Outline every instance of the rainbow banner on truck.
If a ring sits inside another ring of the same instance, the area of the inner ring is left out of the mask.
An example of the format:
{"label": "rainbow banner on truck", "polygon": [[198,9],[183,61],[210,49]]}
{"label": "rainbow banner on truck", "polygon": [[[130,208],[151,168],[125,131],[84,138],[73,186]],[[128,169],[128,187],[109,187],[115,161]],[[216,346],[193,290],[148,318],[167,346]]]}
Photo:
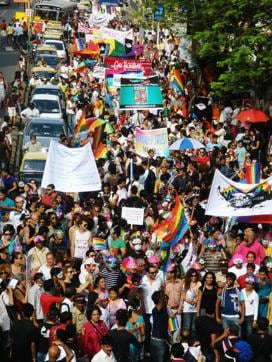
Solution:
{"label": "rainbow banner on truck", "polygon": [[155,153],[156,156],[168,156],[169,154],[168,137],[167,128],[163,128],[152,130],[141,130],[140,128],[136,128],[136,135],[135,148],[137,154],[143,157],[148,157],[148,151],[152,149]]}

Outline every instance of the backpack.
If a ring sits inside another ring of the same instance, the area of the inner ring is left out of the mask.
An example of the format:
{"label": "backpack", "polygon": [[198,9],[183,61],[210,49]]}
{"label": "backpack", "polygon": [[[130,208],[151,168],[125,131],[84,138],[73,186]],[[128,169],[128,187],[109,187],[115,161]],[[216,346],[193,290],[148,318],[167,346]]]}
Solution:
{"label": "backpack", "polygon": [[246,341],[240,340],[239,341],[235,343],[234,347],[239,351],[239,361],[242,362],[249,362],[253,357],[253,352],[251,346]]}
{"label": "backpack", "polygon": [[71,309],[68,303],[61,303],[60,310],[62,309],[62,306],[66,306],[68,310],[66,311],[71,312],[70,308]]}

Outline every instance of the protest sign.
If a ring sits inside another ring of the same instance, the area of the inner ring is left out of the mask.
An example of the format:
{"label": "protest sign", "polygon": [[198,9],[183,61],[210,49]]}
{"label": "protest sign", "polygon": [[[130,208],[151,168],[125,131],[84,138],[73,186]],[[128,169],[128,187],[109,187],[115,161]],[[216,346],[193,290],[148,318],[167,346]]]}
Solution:
{"label": "protest sign", "polygon": [[142,110],[150,110],[151,108],[162,109],[163,105],[161,90],[159,85],[159,81],[157,76],[153,76],[140,79],[134,78],[121,78],[120,99],[120,110],[124,109],[129,110],[133,109]]}
{"label": "protest sign", "polygon": [[133,225],[143,225],[144,215],[144,208],[123,207],[122,207],[122,213],[121,217],[126,220],[128,224]]}
{"label": "protest sign", "polygon": [[105,76],[106,86],[109,93],[112,96],[117,94],[117,90],[120,88],[121,84],[121,77],[125,77],[142,78],[143,74],[143,71],[122,71],[111,69],[105,69]]}
{"label": "protest sign", "polygon": [[252,216],[259,215],[270,215],[272,208],[272,192],[271,194],[272,177],[269,178],[257,184],[246,184],[235,182],[227,178],[217,170],[216,170],[213,181],[206,208],[206,215],[210,215],[222,217]]}
{"label": "protest sign", "polygon": [[144,76],[150,76],[151,72],[151,60],[142,58],[140,59],[128,59],[112,57],[106,56],[104,60],[104,64],[110,66],[110,68],[115,70],[132,71],[144,71]]}
{"label": "protest sign", "polygon": [[154,151],[156,156],[168,156],[169,154],[168,137],[167,128],[164,128],[152,130],[142,130],[136,127],[136,132],[135,139],[136,137],[135,145],[136,153],[141,156],[146,157],[148,156],[148,152],[151,148]]}
{"label": "protest sign", "polygon": [[97,191],[101,189],[101,182],[91,147],[89,143],[80,148],[69,148],[55,141],[51,140],[42,181],[42,188],[46,188],[48,184],[54,184],[57,191],[66,192],[78,192]]}

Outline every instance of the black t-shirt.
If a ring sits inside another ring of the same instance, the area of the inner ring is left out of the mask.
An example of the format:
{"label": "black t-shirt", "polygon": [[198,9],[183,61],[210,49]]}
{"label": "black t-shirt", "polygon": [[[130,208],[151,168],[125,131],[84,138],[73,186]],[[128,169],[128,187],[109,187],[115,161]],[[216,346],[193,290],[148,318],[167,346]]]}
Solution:
{"label": "black t-shirt", "polygon": [[120,330],[114,329],[109,332],[108,335],[112,338],[113,342],[113,349],[114,355],[117,361],[118,362],[127,362],[130,351],[129,353],[130,348],[130,344],[132,344],[137,348],[141,348],[142,345],[131,333],[126,330]]}
{"label": "black t-shirt", "polygon": [[221,329],[220,325],[216,322],[214,318],[205,315],[197,318],[196,317],[195,325],[197,338],[199,339],[201,346],[202,350],[205,351],[211,351],[211,335],[214,334],[219,335],[221,331]]}
{"label": "black t-shirt", "polygon": [[33,325],[32,321],[25,319],[21,320],[14,321],[11,331],[11,337],[13,341],[12,346],[12,360],[18,362],[28,362],[28,361],[32,362],[31,343],[33,342],[38,343],[38,328]]}
{"label": "black t-shirt", "polygon": [[41,327],[39,331],[39,339],[38,348],[38,352],[43,353],[47,353],[49,346],[48,344],[49,340],[50,329],[54,326],[55,326],[55,324],[44,322]]}
{"label": "black t-shirt", "polygon": [[152,337],[162,339],[166,339],[168,336],[168,315],[167,308],[163,308],[162,310],[158,310],[155,306],[152,311],[153,324],[152,333]]}
{"label": "black t-shirt", "polygon": [[272,356],[272,336],[267,334],[268,333],[254,333],[248,337],[248,342],[251,346],[254,354],[254,358],[253,361],[256,362],[266,362],[271,361],[270,356],[271,354]]}
{"label": "black t-shirt", "polygon": [[215,288],[211,289],[211,290],[204,287],[201,287],[200,289],[202,293],[201,304],[200,308],[202,309],[206,309],[209,308],[213,310],[214,313],[215,311],[215,306],[217,298],[217,289]]}

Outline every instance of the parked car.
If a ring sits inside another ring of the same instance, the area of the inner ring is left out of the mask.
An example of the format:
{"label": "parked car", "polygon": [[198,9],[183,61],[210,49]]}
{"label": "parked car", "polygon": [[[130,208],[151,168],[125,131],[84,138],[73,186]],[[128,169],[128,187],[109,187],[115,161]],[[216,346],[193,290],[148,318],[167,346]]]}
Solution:
{"label": "parked car", "polygon": [[62,109],[66,108],[65,107],[65,97],[63,93],[60,88],[56,85],[48,84],[42,84],[44,85],[39,85],[34,88],[31,93],[30,98],[30,99],[35,95],[40,94],[44,95],[45,94],[49,94],[58,96],[60,98]]}
{"label": "parked car", "polygon": [[34,106],[38,109],[40,113],[40,117],[50,118],[61,119],[63,118],[63,113],[59,96],[54,95],[50,94],[36,94],[32,97],[30,102],[34,104]]}
{"label": "parked car", "polygon": [[35,53],[36,55],[45,54],[53,55],[57,56],[57,51],[55,47],[55,46],[48,45],[44,44],[39,44],[41,45],[38,45],[36,49],[36,53]]}
{"label": "parked car", "polygon": [[66,61],[67,59],[66,49],[63,41],[55,39],[45,39],[44,42],[44,44],[55,46],[59,58],[64,58]]}
{"label": "parked car", "polygon": [[42,79],[42,78],[51,79],[56,73],[56,69],[48,66],[49,67],[34,67],[31,69],[31,73],[34,73],[38,75],[38,77]]}
{"label": "parked car", "polygon": [[59,59],[57,55],[47,54],[39,53],[41,54],[36,55],[34,59],[34,64],[37,65],[40,60],[44,60],[46,64],[47,65],[52,68],[56,68],[56,67],[60,60]]}
{"label": "parked car", "polygon": [[23,139],[23,149],[30,140],[32,134],[36,135],[38,141],[41,145],[44,151],[48,150],[51,139],[59,140],[59,135],[63,134],[67,137],[69,137],[69,132],[65,122],[63,119],[55,119],[38,117],[34,117],[28,121],[25,126],[23,134],[24,134]]}
{"label": "parked car", "polygon": [[44,170],[47,156],[47,152],[26,152],[23,156],[19,172],[19,179],[20,181],[24,181],[26,183],[30,181],[31,180],[35,180],[40,186],[42,179]]}

